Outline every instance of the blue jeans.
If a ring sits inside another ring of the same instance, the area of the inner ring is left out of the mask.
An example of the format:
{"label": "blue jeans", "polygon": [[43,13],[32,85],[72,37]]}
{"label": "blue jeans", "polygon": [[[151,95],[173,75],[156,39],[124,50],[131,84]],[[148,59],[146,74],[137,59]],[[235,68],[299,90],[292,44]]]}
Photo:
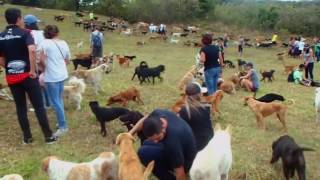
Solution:
{"label": "blue jeans", "polygon": [[45,88],[41,88],[41,90],[43,101],[45,105],[45,107],[50,107],[51,105],[47,90]]}
{"label": "blue jeans", "polygon": [[211,95],[216,92],[217,88],[218,79],[220,76],[221,72],[221,68],[220,67],[217,67],[213,68],[205,70],[205,80],[208,91],[208,95]]}
{"label": "blue jeans", "polygon": [[61,81],[59,82],[45,82],[45,88],[49,98],[52,106],[56,113],[57,120],[59,129],[62,129],[67,128],[67,127],[64,110],[63,96],[64,82],[65,81]]}

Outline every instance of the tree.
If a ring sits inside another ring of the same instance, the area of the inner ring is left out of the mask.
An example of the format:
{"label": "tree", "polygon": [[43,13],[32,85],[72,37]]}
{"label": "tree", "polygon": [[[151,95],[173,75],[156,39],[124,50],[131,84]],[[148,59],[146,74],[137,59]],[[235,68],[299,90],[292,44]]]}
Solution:
{"label": "tree", "polygon": [[214,11],[214,9],[216,2],[215,0],[199,0],[199,17],[204,17],[208,18],[208,14],[213,11]]}

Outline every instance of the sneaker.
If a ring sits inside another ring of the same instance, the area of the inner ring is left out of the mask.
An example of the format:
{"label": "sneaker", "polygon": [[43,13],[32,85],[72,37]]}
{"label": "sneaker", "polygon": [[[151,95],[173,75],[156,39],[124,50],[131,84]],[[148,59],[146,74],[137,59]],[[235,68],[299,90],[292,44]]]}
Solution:
{"label": "sneaker", "polygon": [[45,143],[48,144],[52,144],[56,142],[57,141],[57,137],[52,136],[50,137],[45,139]]}
{"label": "sneaker", "polygon": [[31,144],[33,142],[33,138],[23,138],[22,144],[27,145],[27,144]]}
{"label": "sneaker", "polygon": [[58,129],[54,134],[55,137],[60,137],[67,133],[68,132],[68,128],[63,128],[65,129]]}
{"label": "sneaker", "polygon": [[34,112],[36,110],[33,108],[29,108],[30,113],[31,112]]}

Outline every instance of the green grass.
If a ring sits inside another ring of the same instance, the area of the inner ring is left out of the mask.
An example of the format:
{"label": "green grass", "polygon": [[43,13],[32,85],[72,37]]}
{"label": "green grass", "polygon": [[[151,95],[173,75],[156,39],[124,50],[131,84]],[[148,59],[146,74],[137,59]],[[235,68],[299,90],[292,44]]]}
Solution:
{"label": "green grass", "polygon": [[[41,160],[48,155],[56,155],[65,160],[79,162],[88,161],[96,157],[101,151],[118,151],[114,143],[117,134],[126,130],[117,120],[107,124],[108,136],[103,138],[99,133],[100,126],[96,121],[88,106],[89,100],[98,100],[101,104],[105,104],[108,97],[130,86],[134,85],[139,88],[145,105],[141,106],[134,103],[129,103],[129,108],[140,111],[146,114],[157,108],[169,108],[179,97],[177,86],[178,81],[194,62],[194,56],[198,49],[187,47],[183,47],[182,43],[175,45],[160,41],[149,42],[147,37],[141,36],[125,37],[116,32],[112,33],[107,32],[105,36],[104,53],[114,52],[121,54],[130,54],[138,56],[128,69],[120,68],[116,62],[114,72],[104,76],[103,85],[105,92],[98,96],[95,95],[92,88],[88,87],[85,93],[81,111],[75,111],[70,108],[66,111],[67,120],[69,124],[70,130],[67,135],[61,138],[58,143],[51,145],[45,145],[39,126],[33,113],[29,112],[31,127],[35,143],[27,146],[21,145],[21,131],[18,125],[14,102],[0,101],[0,176],[11,173],[20,173],[25,179],[38,180],[48,179],[46,175],[41,169]],[[220,108],[222,114],[219,119],[214,119],[214,123],[219,122],[224,128],[228,123],[233,126],[232,140],[233,164],[229,179],[245,179],[262,180],[283,179],[281,166],[277,164],[274,168],[269,163],[271,156],[271,143],[284,133],[281,129],[281,125],[274,115],[265,120],[267,131],[257,129],[255,117],[248,107],[244,106],[243,96],[252,95],[242,90],[233,95],[225,95]],[[313,104],[314,94],[314,89],[286,83],[286,76],[282,74],[282,64],[276,59],[275,54],[284,49],[265,49],[245,48],[243,58],[254,62],[257,70],[263,69],[267,70],[272,69],[276,70],[275,76],[276,80],[271,83],[262,83],[258,96],[271,92],[277,92],[283,95],[288,99],[294,99],[296,103],[289,107],[286,119],[289,134],[294,137],[299,144],[316,149],[318,151],[305,153],[307,165],[307,179],[314,180],[320,178],[320,169],[319,165],[320,157],[320,128],[316,124]],[[85,46],[80,52],[89,52],[89,34],[73,26],[71,17],[62,23],[53,22],[53,15],[74,13],[55,10],[46,10],[40,11],[30,8],[21,7],[24,14],[31,13],[38,16],[46,24],[57,24],[60,29],[60,37],[68,42],[73,55],[79,52],[76,48],[76,42],[85,41]],[[163,75],[164,80],[161,84],[157,81],[155,85],[147,84],[140,86],[137,80],[130,81],[135,66],[142,60],[146,60],[151,67],[160,64],[166,65],[166,71]],[[236,45],[226,49],[226,59],[237,60]],[[49,110],[48,114],[51,126],[55,127],[56,119],[53,111]],[[236,71],[228,69],[223,72],[223,77],[227,78]],[[3,14],[4,8],[0,8],[0,20],[3,29],[5,24]],[[143,47],[137,47],[135,43],[139,40],[143,40],[148,43]],[[299,64],[298,60],[286,59],[287,63],[294,64]],[[318,79],[319,69],[319,63],[315,68],[315,78]],[[196,34],[192,39],[199,39]],[[70,63],[69,68],[71,73],[72,66]],[[208,29],[212,24],[206,24]]]}

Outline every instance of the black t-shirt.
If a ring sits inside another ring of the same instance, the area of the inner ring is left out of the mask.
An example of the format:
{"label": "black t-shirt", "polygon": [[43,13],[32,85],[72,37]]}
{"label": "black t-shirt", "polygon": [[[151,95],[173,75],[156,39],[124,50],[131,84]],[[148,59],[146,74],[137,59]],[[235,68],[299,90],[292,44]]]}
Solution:
{"label": "black t-shirt", "polygon": [[179,113],[180,117],[186,121],[190,126],[193,131],[195,138],[197,147],[197,151],[199,151],[203,149],[208,143],[212,138],[214,133],[210,116],[210,106],[205,104],[204,108],[199,107],[197,110],[191,110],[190,114],[190,118],[189,118],[186,107],[184,105],[182,108]]}
{"label": "black t-shirt", "polygon": [[206,59],[204,63],[204,70],[206,70],[217,67],[220,67],[219,60],[218,62],[219,57],[219,53],[220,51],[218,46],[214,45],[210,45],[203,47],[200,52],[204,52],[205,54]]}
{"label": "black t-shirt", "polygon": [[178,168],[183,165],[186,173],[189,172],[197,152],[196,147],[194,136],[192,131],[188,124],[174,113],[168,110],[156,109],[151,114],[152,117],[153,115],[162,117],[166,119],[168,123],[165,136],[163,140],[160,142],[164,144],[165,152],[166,156],[172,169]]}
{"label": "black t-shirt", "polygon": [[0,52],[1,56],[5,57],[6,61],[5,65],[6,67],[6,74],[10,76],[11,75],[15,75],[25,73],[30,71],[30,66],[28,46],[34,44],[34,40],[29,30],[23,29],[15,25],[8,25],[4,31],[0,33]]}

